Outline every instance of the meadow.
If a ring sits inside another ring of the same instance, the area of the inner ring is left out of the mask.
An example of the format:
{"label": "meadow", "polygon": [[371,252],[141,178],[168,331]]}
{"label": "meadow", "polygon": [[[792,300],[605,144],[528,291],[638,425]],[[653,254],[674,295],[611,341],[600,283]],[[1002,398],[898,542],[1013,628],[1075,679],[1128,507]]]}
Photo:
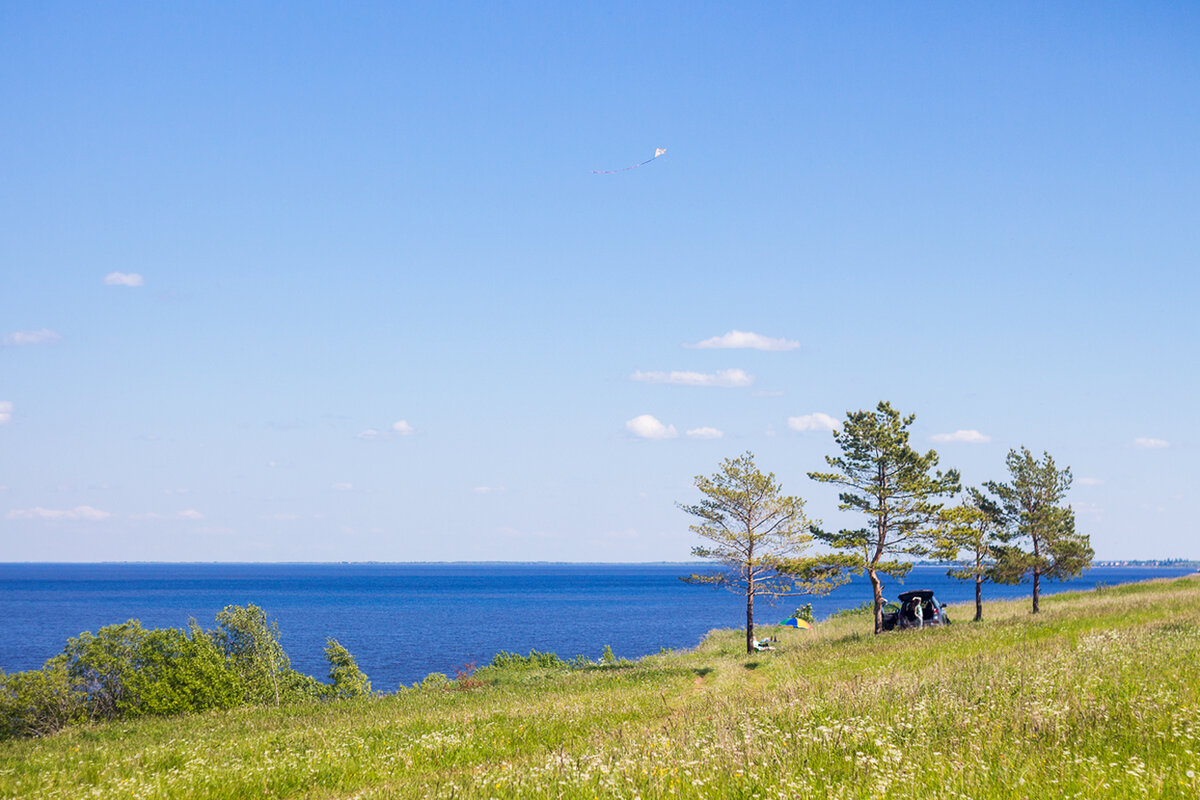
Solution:
{"label": "meadow", "polygon": [[941,629],[872,635],[869,613],[840,614],[809,631],[778,629],[778,651],[746,656],[741,631],[714,630],[693,650],[665,652],[637,661],[566,665],[554,659],[514,659],[447,682],[433,676],[420,686],[385,696],[109,723],[68,729],[50,737],[0,742],[0,798],[588,798],[945,798],[1200,797],[1200,575],[1043,597],[1041,614],[1031,616],[1027,600],[986,603],[983,623],[969,623],[974,607],[950,607],[956,625]]}

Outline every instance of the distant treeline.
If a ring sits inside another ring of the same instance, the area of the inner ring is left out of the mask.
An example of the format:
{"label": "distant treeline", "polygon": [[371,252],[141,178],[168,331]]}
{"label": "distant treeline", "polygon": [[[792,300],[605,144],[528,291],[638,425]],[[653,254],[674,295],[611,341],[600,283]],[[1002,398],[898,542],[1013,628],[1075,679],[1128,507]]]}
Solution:
{"label": "distant treeline", "polygon": [[87,721],[178,714],[236,707],[355,697],[370,694],[372,688],[351,654],[334,639],[328,639],[324,652],[330,665],[328,685],[294,670],[278,639],[278,625],[268,622],[262,608],[229,606],[217,615],[215,629],[204,630],[192,619],[187,630],[173,628],[145,629],[136,619],[69,639],[63,652],[47,661],[43,669],[0,675],[0,738],[47,735],[69,725]]}

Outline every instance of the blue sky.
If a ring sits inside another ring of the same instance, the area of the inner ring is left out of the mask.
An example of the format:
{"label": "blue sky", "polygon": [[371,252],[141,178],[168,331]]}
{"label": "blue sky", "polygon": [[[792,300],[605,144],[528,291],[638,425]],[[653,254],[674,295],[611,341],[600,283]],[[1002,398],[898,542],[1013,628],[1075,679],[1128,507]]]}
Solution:
{"label": "blue sky", "polygon": [[[1048,451],[1077,475],[1070,499],[1100,558],[1198,557],[1191,499],[1196,481],[1200,212],[1200,7],[1189,3],[1067,4],[504,4],[37,4],[0,6],[0,560],[681,560],[695,542],[675,502],[694,502],[693,477],[748,449],[829,527],[858,524],[837,512],[834,492],[805,478],[834,450],[822,420],[886,400],[917,417],[912,436],[973,484],[1000,478],[1009,447]],[[640,170],[594,175],[648,158],[658,146],[669,152]],[[694,346],[709,340],[774,348]]]}

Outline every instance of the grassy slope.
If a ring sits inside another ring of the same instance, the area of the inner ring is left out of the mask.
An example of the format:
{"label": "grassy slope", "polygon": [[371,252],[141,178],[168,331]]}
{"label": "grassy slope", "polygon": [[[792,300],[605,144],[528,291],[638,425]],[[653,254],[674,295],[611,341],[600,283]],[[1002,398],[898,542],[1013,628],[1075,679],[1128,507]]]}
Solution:
{"label": "grassy slope", "polygon": [[[469,691],[415,691],[368,701],[147,720],[72,730],[49,739],[0,743],[0,796],[41,798],[442,797],[977,797],[1200,797],[1200,577],[1046,597],[1039,616],[1028,615],[1028,601],[986,604],[984,623],[873,637],[866,615],[831,621],[811,632],[786,630],[778,652],[746,657],[740,632],[715,631],[696,650],[649,657],[634,666],[571,671],[481,671],[488,685]],[[954,618],[968,620],[973,609],[951,608]]]}

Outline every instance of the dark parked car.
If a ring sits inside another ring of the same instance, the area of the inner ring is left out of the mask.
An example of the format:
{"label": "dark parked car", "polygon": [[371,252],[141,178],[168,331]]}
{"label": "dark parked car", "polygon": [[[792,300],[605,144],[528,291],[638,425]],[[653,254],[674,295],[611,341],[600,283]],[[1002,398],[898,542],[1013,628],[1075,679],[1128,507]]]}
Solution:
{"label": "dark parked car", "polygon": [[899,594],[896,602],[888,602],[883,609],[883,630],[902,629],[951,624],[944,605],[935,598],[931,590],[910,590]]}

